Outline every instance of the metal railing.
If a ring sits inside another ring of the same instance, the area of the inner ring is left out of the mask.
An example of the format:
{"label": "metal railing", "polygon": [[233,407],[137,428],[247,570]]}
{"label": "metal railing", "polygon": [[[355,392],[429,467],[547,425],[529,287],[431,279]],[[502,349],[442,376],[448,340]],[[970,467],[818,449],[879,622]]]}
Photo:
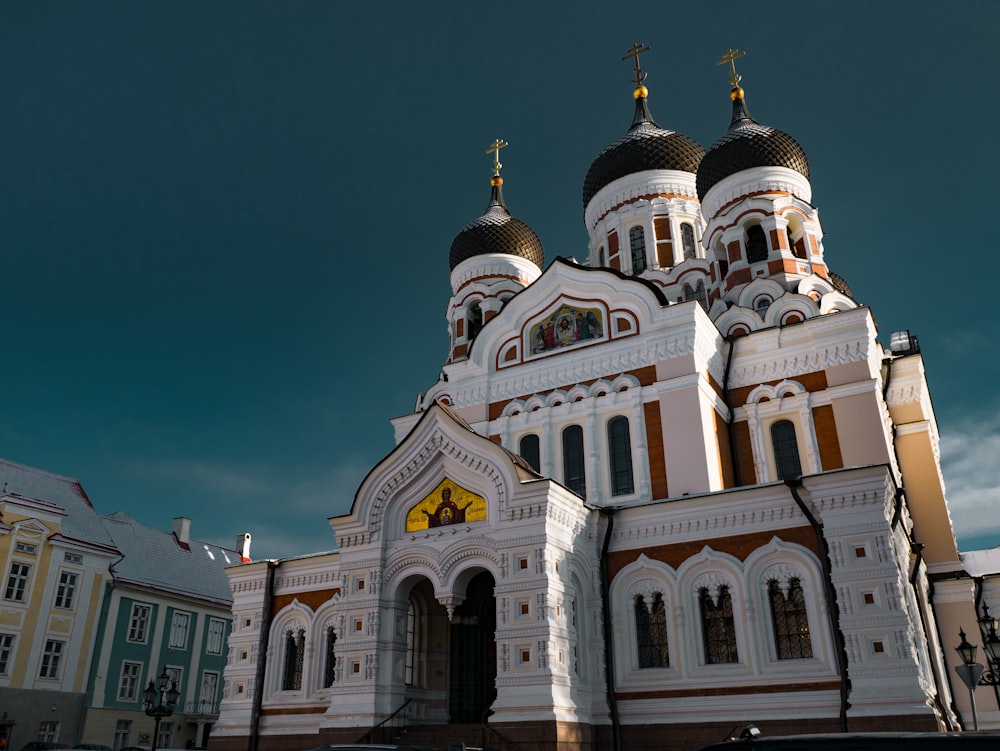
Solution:
{"label": "metal railing", "polygon": [[362,743],[383,743],[394,738],[406,729],[408,716],[407,707],[412,703],[412,698],[407,698],[400,707],[387,717],[367,731],[357,742]]}
{"label": "metal railing", "polygon": [[190,715],[217,718],[219,715],[219,702],[212,700],[196,700],[184,702],[184,715]]}

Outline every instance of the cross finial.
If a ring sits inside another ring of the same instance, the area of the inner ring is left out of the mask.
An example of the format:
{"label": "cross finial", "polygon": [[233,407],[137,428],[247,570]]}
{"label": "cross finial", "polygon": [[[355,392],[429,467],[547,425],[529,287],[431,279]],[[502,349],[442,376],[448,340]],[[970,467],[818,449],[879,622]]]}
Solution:
{"label": "cross finial", "polygon": [[650,48],[639,43],[634,43],[632,46],[622,58],[623,61],[633,57],[634,63],[634,67],[635,77],[633,81],[637,87],[641,86],[648,74],[641,71],[638,56],[642,53],[648,51]]}
{"label": "cross finial", "polygon": [[503,167],[499,160],[499,150],[509,145],[508,143],[498,138],[490,145],[486,152],[487,154],[492,153],[494,156],[494,170],[493,177],[495,178],[499,177],[500,169]]}
{"label": "cross finial", "polygon": [[729,63],[730,67],[731,84],[734,89],[739,87],[741,76],[736,73],[735,64],[735,60],[745,55],[747,53],[732,49],[729,49],[727,53],[725,53],[717,64],[722,64]]}

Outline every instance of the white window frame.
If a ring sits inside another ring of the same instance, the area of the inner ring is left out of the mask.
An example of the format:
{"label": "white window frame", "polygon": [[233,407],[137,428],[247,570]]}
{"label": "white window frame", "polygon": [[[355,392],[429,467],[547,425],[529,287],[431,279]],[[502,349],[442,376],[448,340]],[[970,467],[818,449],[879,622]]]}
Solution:
{"label": "white window frame", "polygon": [[5,676],[9,675],[9,671],[14,655],[15,634],[7,633],[0,633],[0,676]]}
{"label": "white window frame", "polygon": [[53,720],[44,720],[39,723],[37,740],[45,742],[58,742],[60,727],[60,722]]}
{"label": "white window frame", "polygon": [[188,612],[176,610],[172,613],[168,646],[172,649],[186,650],[188,646],[191,618],[191,614]]}
{"label": "white window frame", "polygon": [[[217,708],[220,677],[219,671],[205,670],[202,674],[201,684],[199,694],[199,708],[204,714],[214,713]],[[206,690],[210,688],[210,693]],[[211,676],[212,680],[208,680]]]}
{"label": "white window frame", "polygon": [[114,734],[114,750],[118,751],[131,745],[130,740],[132,720],[122,719],[117,719]]}
{"label": "white window frame", "polygon": [[39,679],[48,680],[59,680],[66,643],[65,641],[54,639],[46,640],[38,675]]}
{"label": "white window frame", "polygon": [[152,609],[151,605],[143,603],[133,603],[130,616],[127,642],[147,644]]}
{"label": "white window frame", "polygon": [[137,702],[141,694],[141,681],[143,669],[143,663],[131,661],[123,660],[119,678],[119,682],[117,694],[117,702],[133,703]]}
{"label": "white window frame", "polygon": [[222,619],[210,618],[207,630],[206,649],[206,653],[214,655],[222,655],[224,646],[226,622]]}
{"label": "white window frame", "polygon": [[71,611],[75,609],[76,599],[76,595],[79,585],[80,576],[79,572],[72,571],[64,569],[59,569],[59,579],[55,596],[54,603],[54,608]]}
{"label": "white window frame", "polygon": [[4,590],[4,599],[13,602],[26,602],[28,598],[28,594],[31,577],[32,564],[20,561],[13,561],[10,567]]}

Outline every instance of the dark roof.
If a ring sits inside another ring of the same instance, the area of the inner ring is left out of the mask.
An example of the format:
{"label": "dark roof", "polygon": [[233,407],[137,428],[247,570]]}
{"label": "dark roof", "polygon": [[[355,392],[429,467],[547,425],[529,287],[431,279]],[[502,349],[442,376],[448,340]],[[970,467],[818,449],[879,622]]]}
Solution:
{"label": "dark roof", "polygon": [[705,152],[702,146],[686,135],[661,128],[653,119],[649,111],[646,97],[638,96],[636,100],[636,109],[632,124],[626,133],[607,147],[591,164],[583,184],[583,205],[585,209],[595,194],[615,180],[630,174],[653,169],[674,170],[695,173]]}
{"label": "dark roof", "polygon": [[57,516],[61,516],[60,529],[61,536],[65,539],[96,546],[115,552],[114,541],[105,528],[79,481],[0,458],[0,481],[2,488],[0,494],[15,502],[22,501],[40,508],[46,508]]}
{"label": "dark roof", "polygon": [[787,167],[809,178],[809,166],[805,153],[799,144],[789,135],[772,127],[758,124],[749,114],[740,89],[739,94],[734,96],[732,121],[727,132],[711,146],[705,154],[697,171],[697,188],[699,199],[703,200],[709,190],[723,179],[738,172],[756,167],[775,166]]}
{"label": "dark roof", "polygon": [[484,214],[461,229],[452,242],[449,260],[451,270],[467,259],[486,254],[500,253],[522,257],[532,262],[541,269],[544,263],[544,252],[541,242],[533,230],[521,221],[511,215],[504,202],[501,185],[493,184],[490,201]]}
{"label": "dark roof", "polygon": [[243,563],[240,552],[209,543],[192,539],[184,545],[173,533],[144,527],[122,511],[102,517],[123,557],[112,566],[115,580],[226,606],[232,602],[232,594],[225,568]]}

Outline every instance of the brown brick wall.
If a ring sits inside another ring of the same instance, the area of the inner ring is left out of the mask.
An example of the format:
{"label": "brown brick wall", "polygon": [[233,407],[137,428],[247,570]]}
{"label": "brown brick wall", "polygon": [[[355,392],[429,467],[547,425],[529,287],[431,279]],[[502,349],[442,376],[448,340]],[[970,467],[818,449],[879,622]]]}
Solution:
{"label": "brown brick wall", "polygon": [[734,437],[736,445],[736,457],[739,468],[739,483],[744,486],[756,484],[757,480],[754,464],[749,425],[745,420],[734,423]]}
{"label": "brown brick wall", "polygon": [[818,443],[822,467],[823,470],[841,469],[844,465],[841,453],[833,408],[831,404],[813,408],[813,421]]}
{"label": "brown brick wall", "polygon": [[652,498],[665,498],[669,497],[662,428],[658,403],[647,403],[643,404],[646,429],[647,448],[649,460]]}
{"label": "brown brick wall", "polygon": [[[796,376],[794,380],[799,383],[808,391],[813,393],[824,390],[828,387],[826,372],[822,370]],[[730,393],[730,401],[733,407],[742,406],[751,392],[760,385],[768,385],[775,386],[784,379],[776,379],[748,386],[732,389]]]}
{"label": "brown brick wall", "polygon": [[723,484],[724,488],[731,488],[735,486],[735,478],[732,457],[732,450],[727,422],[720,413],[716,412],[714,414],[715,429],[719,450],[720,462]]}
{"label": "brown brick wall", "polygon": [[295,599],[311,608],[315,611],[335,595],[340,593],[340,587],[335,588],[313,591],[298,592],[290,594],[283,594],[274,597],[272,607],[272,615],[278,613]]}

